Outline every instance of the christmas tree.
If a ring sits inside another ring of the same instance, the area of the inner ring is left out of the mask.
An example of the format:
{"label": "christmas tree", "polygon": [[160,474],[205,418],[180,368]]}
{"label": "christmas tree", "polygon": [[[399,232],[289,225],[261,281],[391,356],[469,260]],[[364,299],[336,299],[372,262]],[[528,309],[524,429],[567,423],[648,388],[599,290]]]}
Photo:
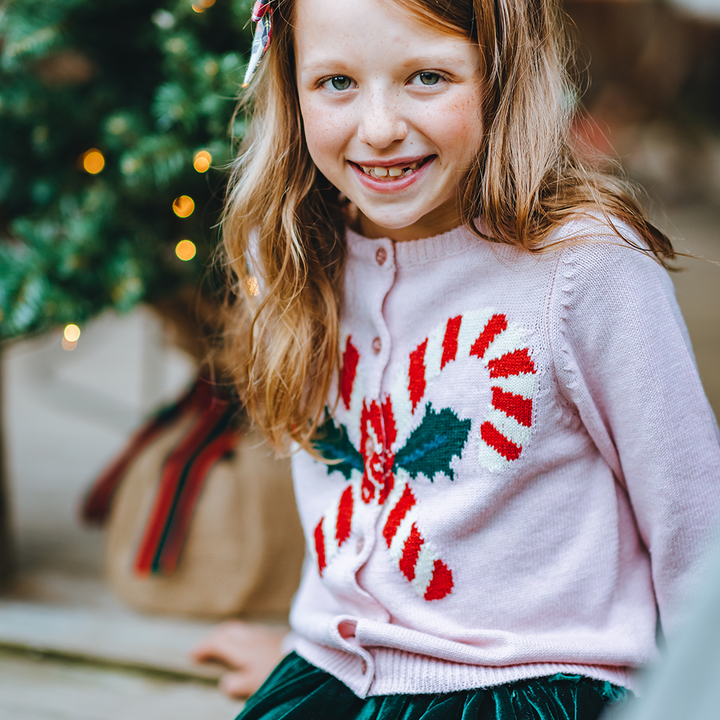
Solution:
{"label": "christmas tree", "polygon": [[161,300],[206,277],[217,239],[215,228],[220,216],[226,165],[244,131],[244,119],[233,115],[251,41],[249,0],[10,0],[0,1],[0,336],[7,339],[70,323],[81,324],[105,309],[128,311],[141,302]]}

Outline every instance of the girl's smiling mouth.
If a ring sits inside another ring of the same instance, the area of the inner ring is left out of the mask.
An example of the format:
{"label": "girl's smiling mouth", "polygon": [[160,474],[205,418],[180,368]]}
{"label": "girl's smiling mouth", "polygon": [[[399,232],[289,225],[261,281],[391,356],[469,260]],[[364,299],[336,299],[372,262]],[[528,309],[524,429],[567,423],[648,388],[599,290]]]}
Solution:
{"label": "girl's smiling mouth", "polygon": [[416,158],[399,158],[395,160],[383,161],[360,162],[348,161],[355,172],[360,176],[361,182],[365,185],[377,190],[379,186],[386,186],[382,188],[396,190],[403,189],[412,183],[422,175],[424,170],[437,158],[436,154],[424,157]]}

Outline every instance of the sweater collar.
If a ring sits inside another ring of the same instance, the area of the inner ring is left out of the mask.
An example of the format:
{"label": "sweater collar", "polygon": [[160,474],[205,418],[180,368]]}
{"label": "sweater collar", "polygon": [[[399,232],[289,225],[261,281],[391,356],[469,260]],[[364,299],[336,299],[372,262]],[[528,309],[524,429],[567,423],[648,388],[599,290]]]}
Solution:
{"label": "sweater collar", "polygon": [[[348,254],[358,260],[374,264],[378,248],[392,246],[396,267],[408,267],[432,263],[450,256],[464,253],[473,248],[477,252],[478,246],[490,245],[477,236],[465,225],[461,226],[435,236],[410,241],[396,242],[386,238],[371,239],[361,235],[349,228],[346,231]],[[482,230],[482,221],[478,222]]]}

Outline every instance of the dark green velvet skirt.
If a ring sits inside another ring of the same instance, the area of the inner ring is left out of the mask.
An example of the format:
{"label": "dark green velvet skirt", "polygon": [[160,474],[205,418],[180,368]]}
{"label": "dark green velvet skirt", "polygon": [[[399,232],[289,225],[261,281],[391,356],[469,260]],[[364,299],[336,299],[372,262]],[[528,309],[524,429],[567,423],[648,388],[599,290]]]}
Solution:
{"label": "dark green velvet skirt", "polygon": [[393,695],[360,698],[341,682],[329,674],[313,666],[292,652],[276,668],[263,685],[249,700],[237,720],[504,720],[596,720],[608,705],[624,702],[631,693],[610,683],[574,675],[557,675],[520,681],[484,689],[473,689],[444,694]]}

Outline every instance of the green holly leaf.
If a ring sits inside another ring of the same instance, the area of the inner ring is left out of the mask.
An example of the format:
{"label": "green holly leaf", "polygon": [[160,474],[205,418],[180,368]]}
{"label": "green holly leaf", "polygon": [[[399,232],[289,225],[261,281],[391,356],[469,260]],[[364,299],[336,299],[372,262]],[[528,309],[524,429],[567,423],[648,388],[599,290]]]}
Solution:
{"label": "green holly leaf", "polygon": [[448,408],[443,408],[439,413],[434,411],[432,405],[428,403],[423,421],[411,434],[406,443],[395,455],[394,469],[401,468],[405,470],[414,478],[421,473],[432,481],[436,473],[443,473],[454,480],[454,472],[450,465],[453,457],[460,457],[470,431],[471,423],[470,419],[460,420],[454,412]]}
{"label": "green holly leaf", "polygon": [[361,474],[364,470],[364,462],[361,455],[352,444],[349,439],[346,427],[340,423],[337,427],[330,415],[326,413],[326,419],[318,428],[312,442],[313,446],[324,460],[328,462],[328,472],[338,471],[342,473],[345,478],[349,480],[353,470],[358,470]]}

